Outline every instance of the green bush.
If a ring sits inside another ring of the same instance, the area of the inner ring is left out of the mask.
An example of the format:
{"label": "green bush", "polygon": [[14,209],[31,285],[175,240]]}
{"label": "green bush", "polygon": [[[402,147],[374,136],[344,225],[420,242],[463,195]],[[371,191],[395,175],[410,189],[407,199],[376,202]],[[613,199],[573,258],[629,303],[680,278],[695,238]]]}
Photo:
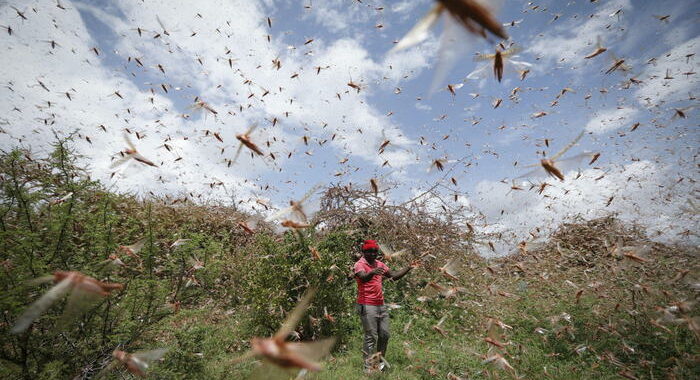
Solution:
{"label": "green bush", "polygon": [[[318,292],[307,314],[302,320],[300,332],[304,340],[315,337],[336,336],[342,343],[353,327],[349,317],[353,312],[354,296],[354,284],[346,278],[352,264],[350,252],[353,248],[352,238],[341,232],[334,233],[321,237],[288,231],[284,236],[283,241],[277,243],[272,235],[258,235],[256,242],[247,250],[247,258],[243,260],[245,292],[246,297],[243,302],[250,307],[250,331],[255,335],[268,336],[274,333],[286,317],[286,313],[292,310],[305,291],[311,286],[318,287]],[[309,247],[315,247],[321,258],[314,259]],[[323,317],[326,311],[335,321]]]}

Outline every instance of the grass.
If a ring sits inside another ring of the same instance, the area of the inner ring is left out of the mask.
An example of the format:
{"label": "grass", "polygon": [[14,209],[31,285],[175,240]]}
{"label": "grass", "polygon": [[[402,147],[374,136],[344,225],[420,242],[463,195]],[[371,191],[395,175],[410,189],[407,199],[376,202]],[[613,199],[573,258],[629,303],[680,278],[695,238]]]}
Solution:
{"label": "grass", "polygon": [[[596,379],[619,378],[620,368],[599,360],[593,351],[603,350],[611,342],[593,341],[585,325],[586,312],[590,310],[587,304],[572,308],[564,302],[543,308],[543,304],[524,299],[510,305],[516,313],[510,318],[504,318],[503,322],[512,326],[506,333],[508,360],[520,376],[528,378],[541,378],[545,373],[552,379]],[[485,379],[491,376],[509,377],[506,373],[483,365],[481,355],[488,352],[490,346],[483,341],[482,325],[463,325],[455,322],[459,315],[444,324],[449,335],[442,336],[430,327],[439,320],[418,311],[402,308],[391,313],[391,337],[387,357],[391,367],[388,371],[371,375],[375,379],[424,379],[445,378],[450,373],[465,379]],[[257,364],[251,361],[235,365],[230,362],[248,349],[240,314],[225,315],[213,310],[186,311],[172,317],[164,329],[144,338],[173,348],[156,373],[158,377],[183,378],[166,370],[170,367],[177,368],[180,375],[183,368],[190,368],[191,372],[214,379],[248,376]],[[336,348],[336,352],[325,361],[323,372],[307,375],[306,379],[363,379],[368,377],[363,371],[361,351],[362,337],[359,318],[349,314],[357,326],[346,343]],[[567,309],[571,313],[575,328],[573,336],[556,338],[553,333],[546,336],[533,333],[535,327],[543,325],[551,332],[555,329],[545,323],[546,315],[557,315]],[[592,347],[578,354],[571,349],[582,344]],[[516,318],[519,313],[528,313],[531,318]],[[409,329],[403,328],[411,321]]]}

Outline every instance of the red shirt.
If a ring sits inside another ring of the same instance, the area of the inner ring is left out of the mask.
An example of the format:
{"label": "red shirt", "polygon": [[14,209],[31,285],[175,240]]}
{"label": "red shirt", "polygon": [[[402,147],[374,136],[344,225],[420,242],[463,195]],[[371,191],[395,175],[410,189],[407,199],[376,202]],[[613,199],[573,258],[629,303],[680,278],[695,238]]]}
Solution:
{"label": "red shirt", "polygon": [[[360,278],[356,277],[358,288],[358,292],[357,303],[360,304],[380,306],[384,304],[382,285],[383,276],[375,275],[369,281],[363,282]],[[368,273],[372,270],[378,267],[382,267],[384,270],[384,276],[388,276],[389,269],[385,264],[378,260],[375,260],[373,267],[362,256],[354,265],[353,272],[356,274],[362,271]]]}

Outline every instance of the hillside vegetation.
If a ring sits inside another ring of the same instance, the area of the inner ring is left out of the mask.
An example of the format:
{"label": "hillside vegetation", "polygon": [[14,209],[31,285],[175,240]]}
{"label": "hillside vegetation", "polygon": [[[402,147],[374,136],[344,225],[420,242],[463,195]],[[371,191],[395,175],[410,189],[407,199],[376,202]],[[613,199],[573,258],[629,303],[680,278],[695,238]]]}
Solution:
{"label": "hillside vegetation", "polygon": [[[309,286],[320,288],[293,339],[310,340],[334,335],[339,340],[321,372],[305,376],[310,379],[363,379],[360,348],[362,335],[358,316],[354,315],[355,282],[347,277],[361,239],[372,238],[408,252],[387,263],[395,269],[420,256],[424,264],[398,283],[385,282],[385,298],[399,307],[391,311],[392,336],[387,357],[391,369],[372,375],[379,379],[464,379],[525,377],[534,379],[649,378],[700,378],[700,322],[696,301],[700,287],[698,248],[665,246],[648,240],[642,232],[611,217],[562,225],[545,243],[520,245],[518,254],[488,260],[474,254],[473,244],[486,244],[489,238],[475,235],[461,216],[430,212],[425,197],[405,205],[386,205],[375,194],[336,185],[324,190],[320,210],[313,218],[318,227],[277,233],[274,226],[231,206],[193,202],[196,196],[184,195],[180,198],[115,194],[87,176],[65,141],[57,142],[53,154],[41,159],[19,149],[0,156],[0,278],[2,319],[0,323],[0,372],[5,378],[44,379],[91,378],[110,363],[115,348],[131,352],[166,347],[169,352],[148,371],[151,378],[226,379],[245,377],[260,364],[252,359],[238,364],[234,360],[248,350],[251,337],[272,335]],[[70,296],[55,303],[22,334],[9,333],[20,314],[51,287],[30,282],[55,271],[79,271],[98,280],[123,284],[123,288],[93,303],[65,324],[60,318],[73,307]],[[441,276],[438,268],[459,257],[459,273],[456,280]],[[124,368],[106,373],[109,378],[130,377]]]}

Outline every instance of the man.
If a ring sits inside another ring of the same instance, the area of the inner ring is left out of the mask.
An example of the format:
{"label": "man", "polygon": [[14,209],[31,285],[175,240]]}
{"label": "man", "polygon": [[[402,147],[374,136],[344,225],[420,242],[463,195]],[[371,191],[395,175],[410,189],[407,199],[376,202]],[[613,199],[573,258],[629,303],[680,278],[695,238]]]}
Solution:
{"label": "man", "polygon": [[365,362],[365,370],[369,369],[368,359],[377,352],[381,353],[382,361],[379,366],[380,370],[384,368],[385,363],[383,359],[386,352],[389,336],[389,321],[388,312],[384,302],[382,287],[382,282],[384,277],[394,280],[400,279],[419,264],[415,262],[399,271],[392,271],[383,263],[376,259],[379,251],[378,243],[374,240],[365,240],[361,248],[363,256],[354,265],[353,271],[358,285],[357,310],[362,322],[364,333],[363,355]]}

